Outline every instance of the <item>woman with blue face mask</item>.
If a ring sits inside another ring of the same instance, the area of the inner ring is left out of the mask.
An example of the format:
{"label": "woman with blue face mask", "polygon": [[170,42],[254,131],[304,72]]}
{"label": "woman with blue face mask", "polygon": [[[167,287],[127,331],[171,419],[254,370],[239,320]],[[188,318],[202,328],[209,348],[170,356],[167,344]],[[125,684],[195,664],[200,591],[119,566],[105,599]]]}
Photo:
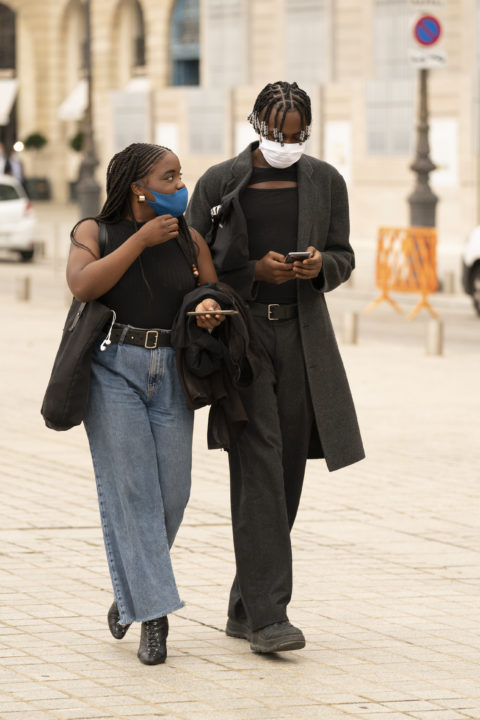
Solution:
{"label": "woman with blue face mask", "polygon": [[[120,640],[134,621],[142,623],[138,658],[147,665],[165,662],[168,614],[182,607],[169,554],[181,522],[190,491],[193,414],[187,407],[175,365],[175,352],[170,343],[171,326],[185,295],[201,284],[218,279],[207,246],[199,233],[188,228],[183,215],[187,202],[187,190],[183,182],[178,156],[164,147],[136,142],[114,156],[107,167],[106,202],[97,217],[82,220],[72,229],[67,271],[67,282],[74,296],[83,302],[96,299],[115,311],[116,323],[103,344],[94,350],[87,413],[84,421],[94,465],[103,533],[114,597],[107,619],[112,636]],[[198,326],[209,329],[218,325],[222,318],[214,315],[220,305],[208,297],[194,309],[213,313],[196,319]]]}
{"label": "woman with blue face mask", "polygon": [[[307,458],[325,458],[329,471],[338,469],[364,458],[354,406],[325,301],[324,295],[348,279],[354,267],[354,254],[349,241],[348,193],[343,179],[334,167],[305,153],[305,144],[312,130],[310,98],[296,83],[274,82],[262,89],[248,118],[259,138],[235,157],[209,168],[197,183],[187,211],[188,223],[207,238],[220,279],[231,284],[248,302],[264,353],[262,372],[252,385],[242,390],[241,398],[250,422],[229,454],[233,534],[237,573],[230,592],[226,635],[247,640],[254,652],[271,652],[302,649],[306,643],[302,631],[290,622],[286,611],[292,594],[292,554],[290,536],[300,501]],[[208,237],[212,217],[218,219]],[[298,259],[298,253],[306,254],[305,259]]]}

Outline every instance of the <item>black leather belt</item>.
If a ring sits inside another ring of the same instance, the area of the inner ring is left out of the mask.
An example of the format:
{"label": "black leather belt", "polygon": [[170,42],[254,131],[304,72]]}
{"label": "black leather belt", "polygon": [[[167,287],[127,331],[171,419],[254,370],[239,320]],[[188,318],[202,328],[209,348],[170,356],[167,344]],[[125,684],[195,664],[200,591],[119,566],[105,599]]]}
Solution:
{"label": "black leather belt", "polygon": [[120,327],[114,327],[111,332],[110,339],[112,343],[117,343],[121,342],[138,346],[148,349],[155,349],[159,347],[171,347],[170,334],[154,329],[145,329],[128,327],[127,329]]}
{"label": "black leather belt", "polygon": [[268,304],[258,303],[251,303],[250,306],[251,313],[256,317],[261,317],[272,321],[275,320],[285,320],[295,318],[298,316],[297,304],[282,304],[272,303]]}

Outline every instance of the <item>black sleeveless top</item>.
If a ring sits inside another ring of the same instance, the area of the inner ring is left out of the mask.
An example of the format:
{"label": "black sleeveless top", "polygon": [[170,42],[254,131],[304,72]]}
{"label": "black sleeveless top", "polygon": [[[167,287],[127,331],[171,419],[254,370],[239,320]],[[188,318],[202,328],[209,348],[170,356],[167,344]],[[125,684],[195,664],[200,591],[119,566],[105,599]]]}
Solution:
{"label": "black sleeveless top", "polygon": [[[147,247],[129,268],[115,286],[98,300],[116,311],[118,323],[130,325],[141,328],[150,328],[171,329],[176,314],[181,305],[185,294],[194,289],[196,284],[191,267],[176,240],[176,238],[152,247]],[[124,243],[136,231],[133,222],[125,219],[115,223],[106,225],[108,237],[104,253],[106,256]],[[143,224],[137,224],[138,229]]]}
{"label": "black sleeveless top", "polygon": [[[297,249],[298,208],[298,186],[268,189],[258,187],[248,187],[242,192],[240,200],[247,224],[250,260],[259,260],[270,250],[284,254]],[[296,280],[294,279],[280,285],[262,282],[258,282],[258,291],[254,301],[264,303],[278,303],[285,304],[296,303],[297,297]],[[284,169],[253,167],[249,185],[275,180],[297,182],[297,165]]]}

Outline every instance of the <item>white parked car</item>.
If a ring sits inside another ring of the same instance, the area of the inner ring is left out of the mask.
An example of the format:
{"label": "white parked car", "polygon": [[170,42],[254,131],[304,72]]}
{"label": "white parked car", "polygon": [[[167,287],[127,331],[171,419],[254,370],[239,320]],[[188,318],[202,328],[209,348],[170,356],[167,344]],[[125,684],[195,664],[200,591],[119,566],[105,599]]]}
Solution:
{"label": "white parked car", "polygon": [[6,250],[18,253],[24,262],[32,261],[34,253],[34,242],[36,238],[36,220],[33,207],[22,185],[13,176],[0,174],[0,250]]}
{"label": "white parked car", "polygon": [[476,312],[480,315],[480,226],[477,226],[469,235],[464,250],[462,260],[462,282],[465,292],[471,295]]}

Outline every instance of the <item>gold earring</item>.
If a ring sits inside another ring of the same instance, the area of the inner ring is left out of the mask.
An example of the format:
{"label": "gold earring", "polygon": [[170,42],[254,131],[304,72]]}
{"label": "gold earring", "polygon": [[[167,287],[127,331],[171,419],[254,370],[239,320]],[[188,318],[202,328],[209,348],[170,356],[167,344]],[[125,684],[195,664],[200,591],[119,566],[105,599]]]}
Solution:
{"label": "gold earring", "polygon": [[144,203],[146,199],[144,195],[138,195],[137,198],[138,203]]}

